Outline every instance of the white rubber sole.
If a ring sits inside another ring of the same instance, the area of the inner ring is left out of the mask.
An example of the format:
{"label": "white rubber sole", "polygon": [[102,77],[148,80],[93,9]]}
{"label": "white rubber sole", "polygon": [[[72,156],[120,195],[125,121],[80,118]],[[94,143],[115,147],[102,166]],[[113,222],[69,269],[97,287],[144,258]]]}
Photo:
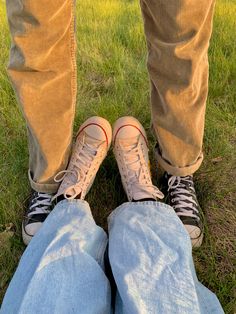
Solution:
{"label": "white rubber sole", "polygon": [[27,234],[23,225],[23,222],[22,225],[22,237],[23,241],[26,246],[29,244],[33,237],[38,231],[41,227],[43,223],[39,222],[35,223],[34,222],[34,226],[36,223],[38,226],[39,227],[34,230],[36,230],[34,235],[30,236],[32,235]]}
{"label": "white rubber sole", "polygon": [[196,226],[188,225],[184,225],[184,226],[188,233],[190,237],[192,245],[193,248],[197,248],[201,246],[203,239],[204,235],[202,231]]}

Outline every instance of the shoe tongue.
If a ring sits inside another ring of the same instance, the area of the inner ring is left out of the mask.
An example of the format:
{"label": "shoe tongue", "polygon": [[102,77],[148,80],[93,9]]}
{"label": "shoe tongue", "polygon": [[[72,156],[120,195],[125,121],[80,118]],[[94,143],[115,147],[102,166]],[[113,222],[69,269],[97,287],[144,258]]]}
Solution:
{"label": "shoe tongue", "polygon": [[146,198],[157,198],[153,196],[153,194],[147,191],[138,190],[136,187],[136,192],[134,189],[133,194],[133,198],[134,200],[138,200]]}
{"label": "shoe tongue", "polygon": [[82,189],[80,187],[76,186],[73,186],[69,188],[65,191],[64,196],[68,196],[66,197],[73,199],[75,198],[82,193]]}
{"label": "shoe tongue", "polygon": [[90,136],[87,136],[86,139],[86,143],[93,144],[97,145],[96,144],[96,143],[100,143],[102,141],[97,140],[97,139]]}
{"label": "shoe tongue", "polygon": [[105,140],[105,138],[103,138],[104,136],[101,138],[100,137],[102,136],[99,137],[100,134],[90,134],[87,132],[85,132],[85,138],[86,143],[90,143],[88,144],[93,145],[96,147],[98,147],[101,143],[102,140],[106,141]]}
{"label": "shoe tongue", "polygon": [[138,140],[137,141],[137,136],[134,137],[126,139],[122,138],[123,139],[119,139],[119,144],[123,146],[122,147],[133,149],[137,146]]}
{"label": "shoe tongue", "polygon": [[[101,141],[90,136],[87,136],[86,139],[87,150],[88,149],[90,150],[87,152],[86,153],[91,156],[92,155],[96,156],[97,150],[99,147],[101,143]],[[86,151],[86,148],[85,149]],[[89,166],[89,163],[88,164]]]}

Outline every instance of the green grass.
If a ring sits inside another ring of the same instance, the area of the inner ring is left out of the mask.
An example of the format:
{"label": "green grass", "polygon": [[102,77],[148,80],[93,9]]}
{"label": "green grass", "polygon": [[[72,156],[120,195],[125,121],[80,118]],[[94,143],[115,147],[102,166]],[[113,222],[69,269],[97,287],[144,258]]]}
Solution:
{"label": "green grass", "polygon": [[[236,22],[236,2],[231,0],[219,0],[217,4],[214,25],[214,30],[209,53],[210,65],[210,82],[204,143],[205,159],[201,168],[196,175],[196,183],[200,202],[205,213],[206,233],[204,244],[201,249],[194,253],[195,262],[199,279],[208,287],[216,293],[222,304],[226,313],[235,313],[235,293],[236,281],[234,267],[235,260],[236,216],[235,212],[236,176],[236,160],[235,156],[236,142],[236,42],[235,38]],[[78,53],[77,57],[78,71],[78,86],[77,113],[75,121],[75,130],[88,117],[94,114],[104,116],[112,123],[120,116],[130,114],[136,116],[146,128],[153,148],[154,140],[150,132],[149,83],[146,67],[146,49],[141,16],[138,1],[106,0],[93,1],[86,0],[78,2],[76,14],[77,22]],[[23,204],[28,195],[27,166],[28,161],[25,125],[5,70],[8,58],[10,40],[6,17],[5,4],[2,0],[0,7],[0,172],[0,300],[2,297],[24,249],[21,239],[21,221],[24,210]],[[109,154],[98,175],[88,197],[97,223],[106,227],[106,216],[125,199],[120,183],[117,167],[113,155]],[[155,165],[152,157],[152,166],[155,173]]]}

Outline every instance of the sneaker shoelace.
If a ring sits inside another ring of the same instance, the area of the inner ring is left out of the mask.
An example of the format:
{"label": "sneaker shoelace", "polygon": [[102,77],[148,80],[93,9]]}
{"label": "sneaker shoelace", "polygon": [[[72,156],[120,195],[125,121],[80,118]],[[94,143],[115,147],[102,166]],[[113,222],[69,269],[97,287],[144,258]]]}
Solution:
{"label": "sneaker shoelace", "polygon": [[[94,171],[100,163],[103,154],[103,150],[99,148],[105,143],[97,140],[97,145],[94,138],[91,145],[87,139],[85,143],[85,135],[81,138],[77,139],[77,144],[72,155],[69,166],[69,169],[61,171],[54,177],[54,182],[62,182],[60,189],[64,189],[64,197],[67,199],[73,199],[83,191],[89,181],[88,179],[92,179]],[[77,149],[78,145],[82,147],[82,149]],[[99,154],[100,158],[93,158]],[[90,176],[88,175],[90,171]]]}
{"label": "sneaker shoelace", "polygon": [[127,168],[128,173],[127,174],[127,185],[130,191],[135,192],[139,191],[147,193],[147,192],[155,198],[159,198],[160,199],[165,198],[163,194],[157,187],[153,185],[151,181],[150,174],[145,171],[147,167],[142,151],[142,145],[139,140],[138,143],[131,146],[123,147],[122,150],[125,161]]}
{"label": "sneaker shoelace", "polygon": [[52,200],[53,195],[51,194],[36,192],[35,192],[31,201],[31,204],[29,208],[29,212],[28,212],[27,216],[30,217],[34,215],[41,214],[49,214],[51,210]]}
{"label": "sneaker shoelace", "polygon": [[193,184],[192,176],[187,176],[183,177],[177,176],[171,176],[168,180],[168,191],[170,191],[171,196],[172,204],[171,204],[177,212],[178,217],[179,216],[183,216],[195,218],[195,219],[200,220],[198,208],[198,203],[197,203],[195,190]]}

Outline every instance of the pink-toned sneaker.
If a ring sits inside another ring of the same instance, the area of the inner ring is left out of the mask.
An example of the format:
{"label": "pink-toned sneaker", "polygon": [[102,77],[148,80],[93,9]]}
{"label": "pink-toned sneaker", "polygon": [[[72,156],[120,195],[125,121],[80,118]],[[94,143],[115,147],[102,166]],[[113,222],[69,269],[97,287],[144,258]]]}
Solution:
{"label": "pink-toned sneaker", "polygon": [[144,199],[162,199],[164,196],[158,188],[152,184],[149,163],[147,137],[143,127],[138,120],[133,117],[122,117],[115,122],[113,129],[113,149],[115,157],[117,161],[124,189],[127,195],[129,201],[132,201]]}
{"label": "pink-toned sneaker", "polygon": [[84,199],[94,181],[96,174],[110,147],[112,136],[112,130],[108,121],[103,118],[94,116],[88,119],[82,124],[78,132],[75,144],[67,170],[62,171],[57,174],[54,179],[57,182],[61,182],[61,184],[56,195],[54,196],[53,200],[62,195],[67,199],[72,199],[77,198]]}

